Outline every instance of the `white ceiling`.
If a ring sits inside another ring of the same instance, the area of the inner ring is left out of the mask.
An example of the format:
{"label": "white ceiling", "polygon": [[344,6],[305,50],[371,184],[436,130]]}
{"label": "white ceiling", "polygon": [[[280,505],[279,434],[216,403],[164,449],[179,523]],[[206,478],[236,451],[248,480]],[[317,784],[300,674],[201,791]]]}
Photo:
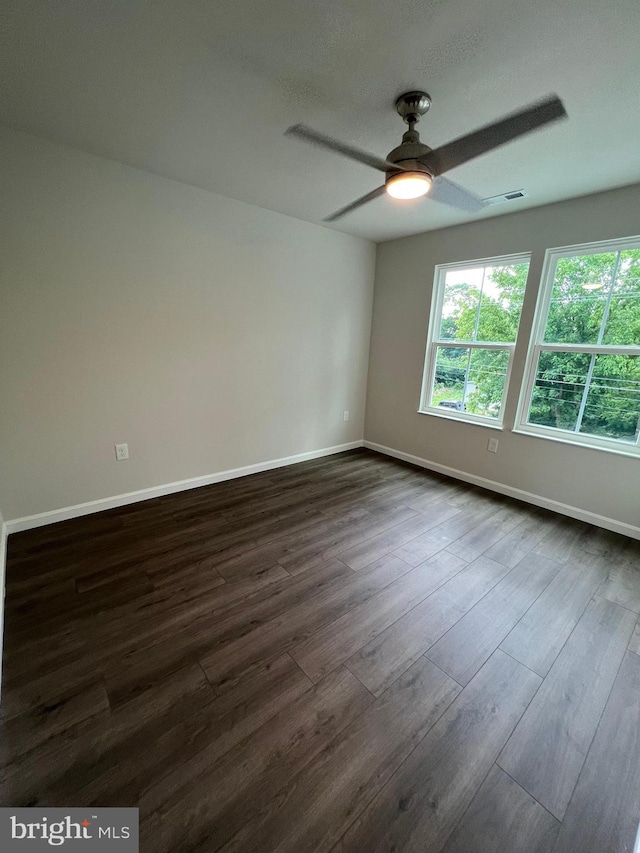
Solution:
{"label": "white ceiling", "polygon": [[[419,126],[424,141],[434,147],[555,91],[563,98],[570,118],[456,169],[448,175],[482,197],[524,187],[530,197],[480,214],[494,215],[639,181],[640,2],[631,0],[263,0],[4,0],[0,71],[2,78],[0,121],[15,127],[221,194],[313,222],[374,188],[382,177],[373,170],[281,136],[288,126],[299,121],[383,156],[399,142],[404,126],[392,107],[397,94],[422,87],[432,95],[432,108]],[[473,219],[428,200],[399,203],[383,197],[329,227],[379,241]]]}

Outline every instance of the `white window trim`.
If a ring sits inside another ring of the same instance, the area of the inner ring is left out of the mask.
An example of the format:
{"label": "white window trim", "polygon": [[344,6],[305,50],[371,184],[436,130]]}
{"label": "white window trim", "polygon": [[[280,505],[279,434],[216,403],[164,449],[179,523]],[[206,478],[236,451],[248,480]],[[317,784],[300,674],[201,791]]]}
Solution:
{"label": "white window trim", "polygon": [[[441,264],[435,266],[422,381],[418,413],[503,430],[505,408],[513,364],[516,342],[508,343],[457,341],[444,341],[436,336],[441,317],[447,271],[490,266],[507,266],[519,263],[531,263],[531,252],[525,252],[466,261]],[[500,408],[500,418],[493,418],[430,405],[426,402],[429,398],[435,375],[437,346],[502,350],[509,352],[508,362]]]}
{"label": "white window trim", "polygon": [[640,436],[635,444],[613,439],[578,433],[568,430],[528,423],[527,418],[535,381],[535,373],[541,351],[582,352],[587,354],[640,355],[640,346],[602,346],[586,344],[557,344],[545,343],[543,339],[553,287],[553,273],[560,258],[581,255],[598,254],[609,251],[621,252],[630,249],[640,249],[640,236],[629,237],[554,248],[546,250],[542,271],[536,307],[529,341],[524,375],[520,393],[513,432],[557,441],[562,443],[602,450],[632,457],[640,457]]}

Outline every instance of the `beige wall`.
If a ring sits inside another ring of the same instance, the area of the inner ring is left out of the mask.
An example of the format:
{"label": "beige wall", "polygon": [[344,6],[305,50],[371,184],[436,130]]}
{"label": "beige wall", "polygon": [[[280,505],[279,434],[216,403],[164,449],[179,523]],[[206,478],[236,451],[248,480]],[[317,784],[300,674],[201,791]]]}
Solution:
{"label": "beige wall", "polygon": [[[631,525],[640,526],[640,459],[511,433],[526,354],[526,335],[520,334],[506,411],[505,429],[500,431],[417,413],[421,385],[434,265],[531,250],[532,260],[520,332],[530,330],[545,248],[640,234],[640,185],[623,189],[385,243],[378,248],[365,432],[366,439],[431,461]],[[497,434],[500,443],[497,454],[487,452],[487,440]]]}
{"label": "beige wall", "polygon": [[[5,129],[2,136],[0,328],[0,505],[7,520],[158,485],[362,439],[375,255],[373,244]],[[129,443],[130,461],[115,462],[114,443]],[[343,422],[343,410],[350,410],[350,422]]]}

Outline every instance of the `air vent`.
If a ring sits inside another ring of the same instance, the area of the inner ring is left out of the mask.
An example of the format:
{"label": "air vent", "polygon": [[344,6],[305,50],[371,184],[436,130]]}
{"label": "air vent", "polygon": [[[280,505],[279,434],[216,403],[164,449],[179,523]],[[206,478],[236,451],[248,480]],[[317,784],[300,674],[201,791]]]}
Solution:
{"label": "air vent", "polygon": [[490,206],[505,203],[528,197],[528,193],[523,189],[511,191],[491,197],[483,199],[484,204]]}

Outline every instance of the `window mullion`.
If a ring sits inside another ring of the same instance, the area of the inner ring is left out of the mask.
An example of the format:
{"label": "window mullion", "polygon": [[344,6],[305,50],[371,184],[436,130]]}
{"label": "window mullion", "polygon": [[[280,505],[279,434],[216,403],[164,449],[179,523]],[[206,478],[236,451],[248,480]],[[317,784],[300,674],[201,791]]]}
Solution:
{"label": "window mullion", "polygon": [[542,342],[539,345],[542,350],[548,352],[569,352],[602,355],[608,354],[613,355],[633,356],[640,355],[640,347],[631,345],[605,345],[562,343],[558,344],[547,342]]}
{"label": "window mullion", "polygon": [[432,342],[438,346],[447,348],[474,349],[511,350],[515,345],[511,343],[499,342],[487,342],[483,341],[479,342],[445,339],[437,339]]}

